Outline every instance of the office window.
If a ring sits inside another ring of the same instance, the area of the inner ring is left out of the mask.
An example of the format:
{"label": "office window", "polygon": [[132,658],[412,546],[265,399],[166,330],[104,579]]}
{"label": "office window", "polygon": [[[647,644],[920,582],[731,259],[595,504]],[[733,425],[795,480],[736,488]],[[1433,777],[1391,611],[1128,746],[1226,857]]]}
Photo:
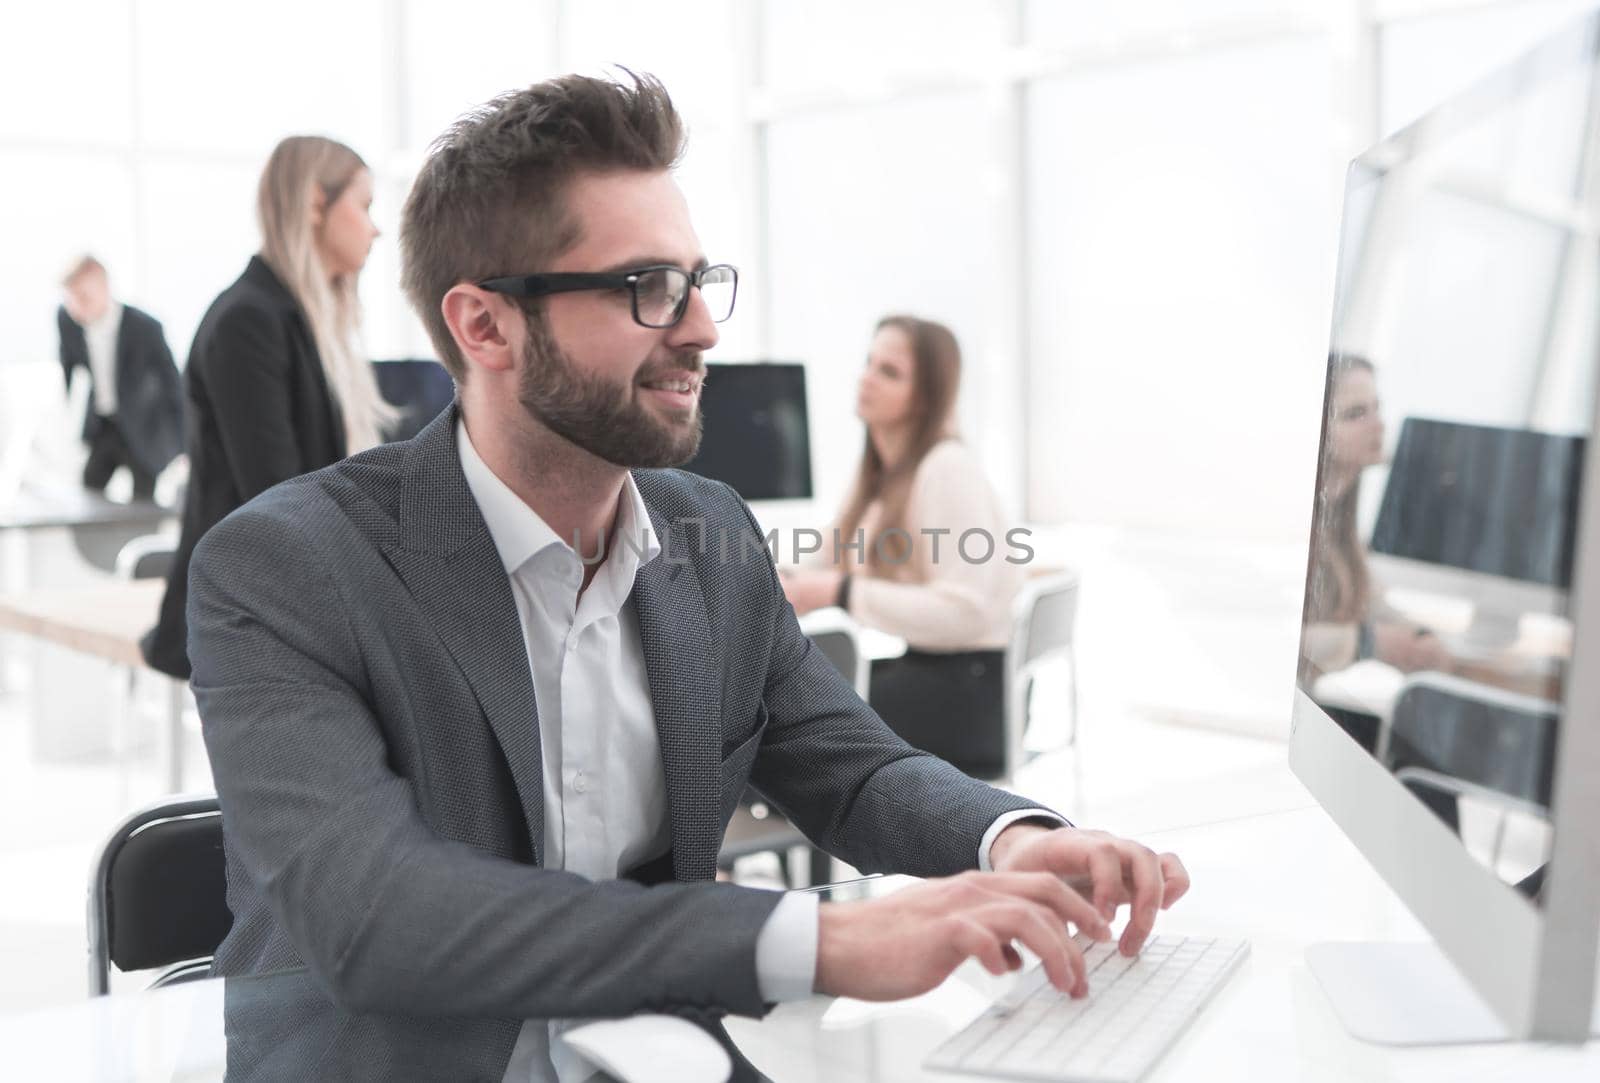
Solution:
{"label": "office window", "polygon": [[281,136],[303,132],[327,135],[346,141],[364,156],[377,158],[385,144],[382,4],[375,0],[332,4],[321,0],[287,0],[243,14],[239,8],[201,0],[172,0],[136,6],[137,88],[142,136],[147,144],[164,148],[187,148],[210,155],[231,152],[264,157]]}
{"label": "office window", "polygon": [[940,94],[869,107],[788,118],[772,123],[767,137],[770,336],[774,357],[804,361],[808,369],[817,493],[827,509],[842,497],[860,450],[863,429],[854,416],[855,390],[875,321],[887,313],[905,311],[947,322],[960,339],[965,361],[960,415],[965,433],[1002,484],[988,455],[1004,447],[1007,433],[978,430],[985,395],[1011,391],[986,384],[984,318],[986,291],[1010,288],[1010,277],[988,257],[992,234],[984,163],[974,150],[991,120],[978,94]]}
{"label": "office window", "polygon": [[1027,40],[1030,45],[1079,49],[1100,42],[1109,44],[1135,37],[1166,33],[1232,27],[1242,29],[1265,19],[1299,18],[1309,20],[1324,17],[1332,6],[1328,0],[1208,0],[1202,5],[1189,0],[1140,0],[1136,3],[1098,3],[1087,0],[1026,0],[1024,9]]}
{"label": "office window", "polygon": [[60,278],[72,258],[89,250],[98,254],[113,276],[113,286],[135,303],[146,293],[140,267],[143,252],[136,233],[133,176],[126,154],[61,149],[46,151],[0,148],[0,175],[5,177],[6,198],[0,201],[0,234],[4,247],[0,273],[0,363],[14,361],[52,362],[57,356],[55,310],[61,302]]}
{"label": "office window", "polygon": [[1174,528],[1224,535],[1297,537],[1307,516],[1331,297],[1335,220],[1328,128],[1328,54],[1324,39],[1307,35],[1265,45],[1211,51],[1145,64],[1098,68],[1038,82],[1029,97],[1029,410],[1030,514],[1043,518]]}
{"label": "office window", "polygon": [[[404,75],[395,88],[402,106],[400,144],[419,157],[421,152],[461,114],[504,91],[525,87],[557,72],[556,0],[527,0],[514,6],[492,0],[468,0],[444,5],[432,0],[408,0],[392,9],[401,24],[398,32]],[[491,26],[493,33],[482,33],[481,28]]]}
{"label": "office window", "polygon": [[900,82],[943,79],[956,72],[979,72],[992,65],[991,57],[1008,44],[1009,3],[1004,0],[895,0],[861,3],[856,0],[792,3],[785,0],[766,0],[761,10],[763,44],[762,87],[773,92],[824,90],[866,93]]}
{"label": "office window", "polygon": [[748,52],[739,34],[740,4],[732,0],[709,0],[686,6],[669,6],[643,0],[618,0],[609,4],[566,3],[561,10],[561,69],[599,75],[619,65],[658,76],[666,86],[678,109],[695,125],[729,123],[742,115],[741,66],[749,63]]}
{"label": "office window", "polygon": [[54,143],[126,144],[133,136],[133,115],[129,87],[133,57],[130,4],[125,0],[70,0],[47,4],[12,4],[6,6],[4,32],[0,34],[0,102],[0,138],[19,137]]}

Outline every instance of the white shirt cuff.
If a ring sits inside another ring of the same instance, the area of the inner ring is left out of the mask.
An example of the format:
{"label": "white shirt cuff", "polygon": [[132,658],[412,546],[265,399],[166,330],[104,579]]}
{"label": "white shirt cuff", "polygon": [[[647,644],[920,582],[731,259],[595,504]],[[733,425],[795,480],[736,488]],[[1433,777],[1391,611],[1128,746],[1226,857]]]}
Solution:
{"label": "white shirt cuff", "polygon": [[815,892],[785,893],[760,930],[756,944],[756,968],[759,993],[766,1003],[778,1003],[806,998],[812,995],[814,988],[819,929],[819,897]]}
{"label": "white shirt cuff", "polygon": [[1037,818],[1048,819],[1063,827],[1072,827],[1070,823],[1055,813],[1045,809],[1034,808],[1014,811],[1001,816],[992,823],[981,840],[978,855],[978,866],[980,871],[987,872],[994,871],[990,859],[990,851],[994,842],[1003,830],[1018,820]]}

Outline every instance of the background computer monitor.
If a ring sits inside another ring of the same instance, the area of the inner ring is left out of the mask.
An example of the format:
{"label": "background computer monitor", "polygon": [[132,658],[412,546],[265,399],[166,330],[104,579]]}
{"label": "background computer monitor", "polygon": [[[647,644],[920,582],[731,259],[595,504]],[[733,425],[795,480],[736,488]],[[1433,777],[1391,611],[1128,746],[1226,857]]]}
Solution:
{"label": "background computer monitor", "polygon": [[1390,559],[1373,565],[1385,586],[1402,585],[1470,601],[1475,613],[1465,642],[1478,649],[1503,648],[1517,639],[1523,613],[1553,614],[1563,605],[1571,580],[1578,491],[1585,441],[1581,436],[1409,416],[1403,421],[1368,548]]}
{"label": "background computer monitor", "polygon": [[386,434],[389,441],[407,440],[414,436],[454,400],[454,383],[448,372],[438,361],[431,359],[405,359],[373,362],[380,394],[386,401],[399,410],[399,417]]}
{"label": "background computer monitor", "polygon": [[[1592,231],[1600,200],[1600,17],[1591,16],[1358,158],[1348,173],[1325,398],[1290,753],[1292,769],[1427,929],[1432,945],[1320,945],[1306,955],[1341,1019],[1356,1033],[1393,1042],[1463,1041],[1526,1036],[1580,1040],[1591,1031],[1600,904],[1600,625],[1600,471],[1593,439],[1600,310],[1588,286],[1600,279],[1600,251]],[[1404,425],[1377,543],[1415,563],[1548,591],[1548,621],[1571,634],[1549,636],[1532,688],[1499,679],[1489,656],[1439,672],[1417,672],[1422,628],[1390,607],[1378,566],[1364,589],[1365,535],[1358,529],[1362,476],[1377,474],[1371,429],[1363,442],[1342,439],[1347,421],[1372,412],[1335,397],[1356,356],[1365,358],[1385,418],[1433,419],[1463,428]],[[1362,731],[1328,692],[1333,678],[1386,664],[1399,689]],[[1536,845],[1513,875],[1497,853],[1475,848],[1465,813],[1480,807],[1528,827]],[[1446,478],[1427,462],[1500,457],[1501,468],[1474,470],[1470,490],[1440,497]]]}
{"label": "background computer monitor", "polygon": [[811,499],[812,487],[809,429],[804,367],[796,362],[710,363],[700,401],[704,424],[701,448],[684,469],[728,484],[747,501]]}

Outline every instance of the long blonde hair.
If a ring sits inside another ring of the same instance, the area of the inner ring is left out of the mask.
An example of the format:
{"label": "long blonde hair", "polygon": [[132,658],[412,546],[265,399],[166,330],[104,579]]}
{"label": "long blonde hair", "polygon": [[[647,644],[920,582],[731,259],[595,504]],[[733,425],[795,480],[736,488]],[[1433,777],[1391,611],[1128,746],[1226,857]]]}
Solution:
{"label": "long blonde hair", "polygon": [[905,530],[912,483],[917,469],[925,455],[941,441],[954,435],[954,411],[959,387],[961,360],[958,342],[948,327],[934,321],[899,314],[882,317],[874,330],[894,328],[904,332],[911,342],[913,359],[912,387],[913,431],[902,462],[886,464],[868,432],[853,488],[839,519],[841,537],[852,540],[873,500],[881,501],[874,537],[884,539],[887,560],[882,560],[873,538],[866,539],[866,571],[882,573],[885,562],[892,567],[903,563],[908,554],[898,542],[899,535],[884,536],[891,530]]}
{"label": "long blonde hair", "polygon": [[313,195],[320,190],[324,211],[329,211],[347,186],[366,165],[357,153],[342,143],[321,136],[289,136],[275,147],[262,173],[258,193],[258,216],[262,239],[261,255],[299,303],[310,327],[326,379],[343,419],[349,455],[381,443],[383,429],[395,420],[397,412],[382,399],[360,338],[361,317],[356,274],[329,275],[314,243]]}

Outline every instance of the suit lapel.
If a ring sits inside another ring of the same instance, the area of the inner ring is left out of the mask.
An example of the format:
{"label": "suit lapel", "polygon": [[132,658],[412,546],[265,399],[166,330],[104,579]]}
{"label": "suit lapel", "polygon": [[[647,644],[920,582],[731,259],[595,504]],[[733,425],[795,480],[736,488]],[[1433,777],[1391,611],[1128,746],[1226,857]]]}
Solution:
{"label": "suit lapel", "polygon": [[536,704],[520,620],[506,573],[461,470],[454,434],[457,408],[451,407],[414,439],[403,465],[399,541],[386,553],[472,688],[504,754],[515,783],[537,863],[544,862],[542,757]]}
{"label": "suit lapel", "polygon": [[635,475],[649,510],[656,536],[662,540],[663,552],[637,572],[633,594],[665,776],[672,837],[674,874],[679,881],[713,878],[721,836],[721,660],[714,650],[700,579],[689,559],[692,534],[682,522],[670,523],[652,499],[649,474]]}

